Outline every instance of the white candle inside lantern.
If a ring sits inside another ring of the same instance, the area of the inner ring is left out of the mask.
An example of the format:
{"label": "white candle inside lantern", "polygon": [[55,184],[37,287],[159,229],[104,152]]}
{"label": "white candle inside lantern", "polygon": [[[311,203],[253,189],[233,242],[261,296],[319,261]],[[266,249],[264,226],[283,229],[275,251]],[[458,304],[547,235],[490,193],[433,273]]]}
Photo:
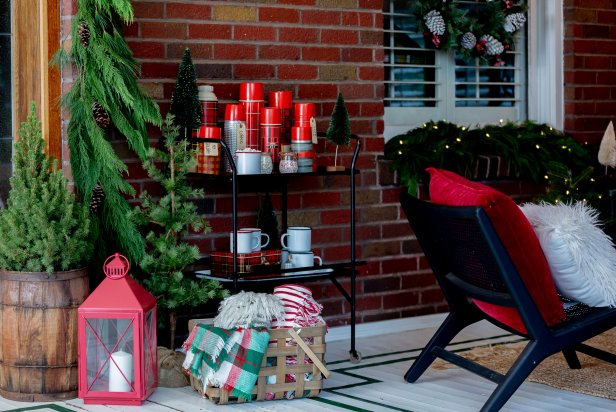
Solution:
{"label": "white candle inside lantern", "polygon": [[130,383],[133,378],[133,356],[129,353],[122,351],[118,351],[111,355],[109,379],[109,392],[131,392],[132,390]]}

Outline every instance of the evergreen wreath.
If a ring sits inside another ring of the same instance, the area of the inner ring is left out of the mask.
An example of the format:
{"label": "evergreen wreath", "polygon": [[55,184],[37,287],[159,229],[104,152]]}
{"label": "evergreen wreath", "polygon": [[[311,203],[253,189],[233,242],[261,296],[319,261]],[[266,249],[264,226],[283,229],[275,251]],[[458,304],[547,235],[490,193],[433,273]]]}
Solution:
{"label": "evergreen wreath", "polygon": [[499,66],[503,65],[502,54],[514,48],[514,34],[523,27],[526,22],[526,5],[509,0],[487,0],[472,4],[463,5],[450,0],[417,0],[413,12],[418,22],[418,29],[423,31],[428,46],[443,50],[454,50],[466,59],[478,57],[492,65]]}

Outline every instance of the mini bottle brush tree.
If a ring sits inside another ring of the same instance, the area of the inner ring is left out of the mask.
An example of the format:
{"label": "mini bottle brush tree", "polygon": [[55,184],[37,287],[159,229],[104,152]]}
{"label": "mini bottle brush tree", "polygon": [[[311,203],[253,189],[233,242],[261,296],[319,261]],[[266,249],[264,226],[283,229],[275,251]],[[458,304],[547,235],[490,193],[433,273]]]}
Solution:
{"label": "mini bottle brush tree", "polygon": [[[199,257],[199,251],[197,247],[182,240],[191,229],[193,233],[207,233],[210,229],[207,221],[196,213],[196,205],[190,200],[203,197],[203,189],[193,189],[186,181],[186,176],[195,166],[195,152],[185,139],[178,140],[180,126],[174,123],[173,115],[168,114],[163,125],[163,132],[165,151],[151,148],[148,153],[148,160],[143,164],[149,176],[164,188],[165,194],[157,200],[144,191],[141,195],[142,205],[134,209],[132,216],[134,222],[148,232],[146,236],[147,252],[140,265],[143,270],[149,277],[144,280],[145,287],[157,299],[159,311],[168,313],[170,340],[170,348],[174,347],[177,310],[182,307],[200,305],[212,299],[226,297],[226,292],[217,281],[201,279],[193,280],[186,277],[183,272],[186,267],[194,263]],[[164,166],[159,170],[158,165]]]}
{"label": "mini bottle brush tree", "polygon": [[341,145],[348,146],[350,142],[350,122],[348,112],[343,98],[341,93],[339,93],[334,107],[332,113],[326,136],[328,140],[336,145],[336,150],[335,155],[334,166],[327,166],[327,171],[339,171],[344,170],[344,166],[338,166],[338,147]]}
{"label": "mini bottle brush tree", "polygon": [[177,79],[171,102],[170,113],[175,116],[175,123],[179,126],[182,137],[191,137],[191,130],[199,127],[201,123],[201,105],[199,100],[198,89],[195,70],[192,60],[189,48],[186,48],[179,66]]}
{"label": "mini bottle brush tree", "polygon": [[86,204],[102,205],[97,214],[92,214],[100,232],[98,249],[99,259],[107,256],[105,249],[109,247],[118,248],[133,261],[139,262],[144,253],[145,243],[134,224],[128,217],[130,208],[125,195],[135,195],[135,190],[122,176],[129,171],[110,143],[110,135],[121,135],[141,160],[145,160],[148,147],[147,123],[160,126],[161,118],[158,106],[137,84],[140,68],[122,34],[122,26],[132,23],[133,11],[130,0],[77,0],[78,10],[73,19],[71,50],[60,49],[54,58],[55,62],[72,64],[75,73],[72,86],[63,99],[63,105],[70,115],[68,130],[68,140],[71,168],[76,189]]}

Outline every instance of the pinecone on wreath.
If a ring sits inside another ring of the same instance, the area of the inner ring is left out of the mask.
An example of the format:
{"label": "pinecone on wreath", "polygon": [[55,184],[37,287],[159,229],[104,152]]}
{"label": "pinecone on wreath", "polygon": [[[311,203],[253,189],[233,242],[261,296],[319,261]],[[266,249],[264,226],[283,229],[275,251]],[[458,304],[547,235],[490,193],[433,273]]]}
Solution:
{"label": "pinecone on wreath", "polygon": [[84,48],[88,47],[89,43],[90,33],[88,24],[84,21],[81,21],[78,26],[78,34],[80,41]]}
{"label": "pinecone on wreath", "polygon": [[506,16],[503,25],[504,30],[509,33],[512,33],[520,29],[524,25],[526,21],[526,16],[522,13],[513,13]]}
{"label": "pinecone on wreath", "polygon": [[108,127],[111,121],[109,116],[103,107],[98,102],[94,102],[92,105],[93,116],[96,122],[100,127],[104,129]]}
{"label": "pinecone on wreath", "polygon": [[481,37],[480,40],[485,42],[485,48],[486,54],[493,56],[495,55],[499,55],[504,52],[504,47],[502,43],[491,35],[487,34]]}
{"label": "pinecone on wreath", "polygon": [[426,26],[430,32],[436,35],[441,36],[445,34],[446,25],[444,20],[442,16],[439,11],[433,10],[429,11],[424,17],[424,21]]}
{"label": "pinecone on wreath", "polygon": [[477,43],[477,40],[475,35],[471,32],[466,32],[461,36],[460,41],[460,46],[464,48],[465,49],[473,49]]}

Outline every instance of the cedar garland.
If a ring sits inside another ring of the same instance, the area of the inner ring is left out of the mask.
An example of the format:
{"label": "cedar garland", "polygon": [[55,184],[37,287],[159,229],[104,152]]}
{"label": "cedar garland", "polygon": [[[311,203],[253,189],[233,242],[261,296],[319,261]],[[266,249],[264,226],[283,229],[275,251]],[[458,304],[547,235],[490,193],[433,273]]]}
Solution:
{"label": "cedar garland", "polygon": [[134,189],[122,176],[128,173],[127,167],[118,156],[110,142],[109,132],[115,131],[126,138],[129,146],[141,160],[145,160],[149,145],[146,124],[161,125],[161,118],[158,106],[137,84],[140,68],[122,35],[122,24],[130,24],[133,19],[133,9],[129,0],[77,0],[78,10],[73,20],[71,50],[67,51],[61,49],[55,58],[55,62],[72,63],[76,73],[72,88],[63,99],[63,106],[69,111],[68,139],[72,172],[76,189],[87,205],[91,202],[94,187],[98,184],[104,189],[104,205],[98,223],[102,241],[106,244],[117,244],[120,250],[134,262],[140,261],[144,254],[144,240],[128,215],[130,208],[125,196],[136,194]]}

